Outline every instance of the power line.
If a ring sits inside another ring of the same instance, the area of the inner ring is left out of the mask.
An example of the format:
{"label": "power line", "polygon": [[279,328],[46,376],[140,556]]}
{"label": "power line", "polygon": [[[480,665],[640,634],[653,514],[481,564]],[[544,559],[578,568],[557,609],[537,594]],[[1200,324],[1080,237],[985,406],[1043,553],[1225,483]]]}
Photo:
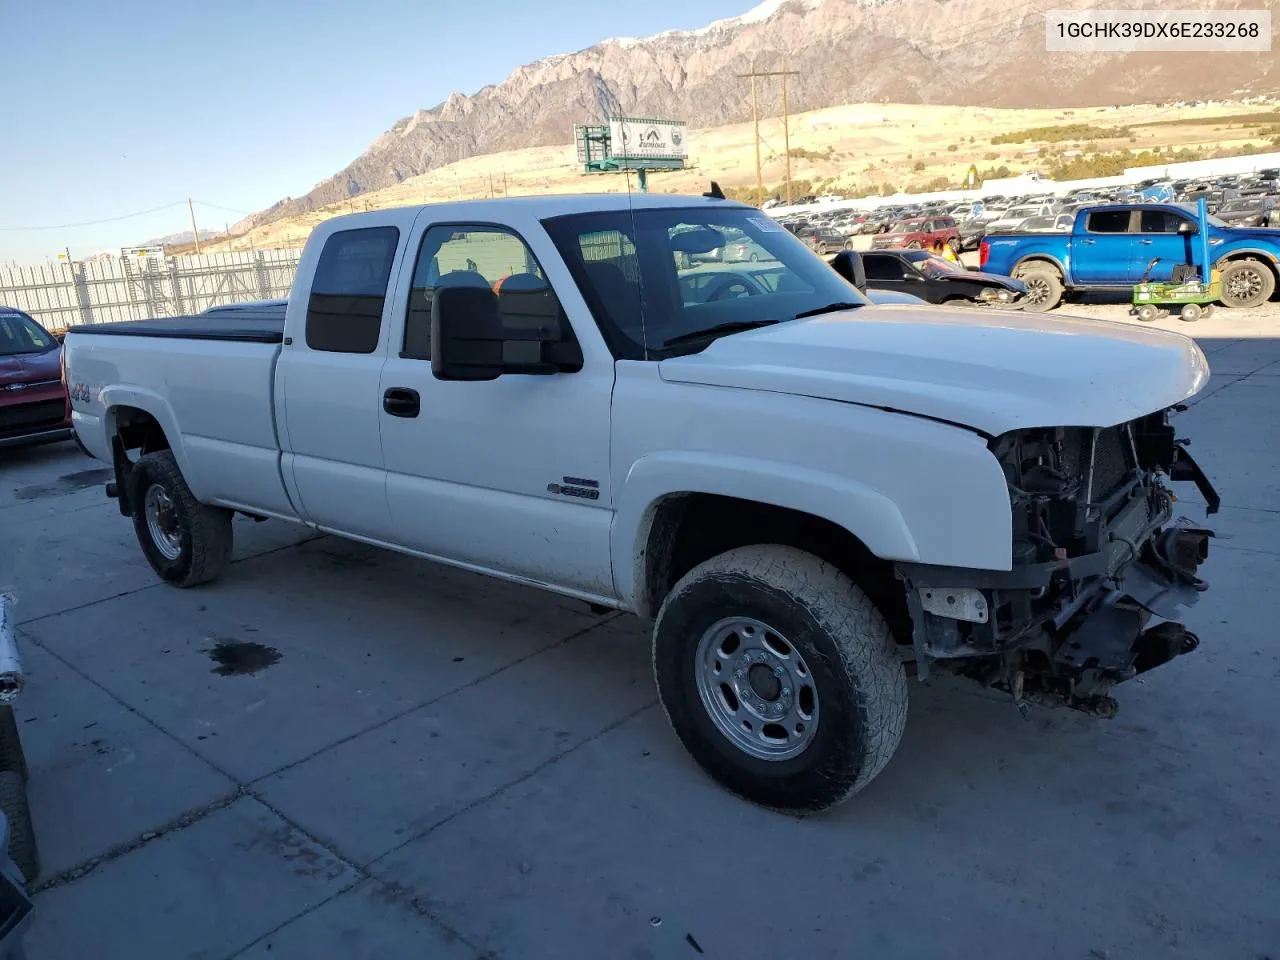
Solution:
{"label": "power line", "polygon": [[192,201],[197,205],[216,209],[225,212],[234,213],[247,216],[254,212],[224,206],[205,201],[197,200]]}
{"label": "power line", "polygon": [[[182,200],[157,207],[122,215],[94,220],[60,224],[19,226],[0,226],[0,232],[19,232],[66,229],[91,226],[122,221],[159,212],[188,204],[188,200]],[[192,203],[226,212],[247,216],[252,212],[194,199]]]}
{"label": "power line", "polygon": [[90,221],[50,225],[28,226],[6,226],[0,227],[0,231],[7,232],[18,232],[65,229],[103,224],[121,221],[138,217],[184,205],[187,203],[184,199],[169,204],[133,213]]}

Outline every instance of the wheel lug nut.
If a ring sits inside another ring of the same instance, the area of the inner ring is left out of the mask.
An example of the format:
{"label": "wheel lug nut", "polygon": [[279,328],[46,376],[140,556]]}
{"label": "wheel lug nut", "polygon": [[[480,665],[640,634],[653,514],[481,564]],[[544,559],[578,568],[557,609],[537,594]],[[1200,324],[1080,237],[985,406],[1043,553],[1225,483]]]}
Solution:
{"label": "wheel lug nut", "polygon": [[781,690],[783,696],[789,696],[791,693],[791,689],[788,687],[783,687],[782,692]]}

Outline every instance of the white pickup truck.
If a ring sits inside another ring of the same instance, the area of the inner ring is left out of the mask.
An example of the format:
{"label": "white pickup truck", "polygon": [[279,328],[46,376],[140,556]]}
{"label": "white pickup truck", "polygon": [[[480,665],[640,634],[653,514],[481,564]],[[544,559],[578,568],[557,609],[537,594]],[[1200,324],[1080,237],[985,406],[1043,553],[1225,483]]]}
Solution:
{"label": "white pickup truck", "polygon": [[[894,754],[905,724],[909,677],[944,667],[1007,692],[1013,703],[1060,703],[1109,717],[1112,686],[1194,648],[1197,639],[1171,619],[1206,586],[1197,574],[1211,532],[1172,519],[1171,481],[1194,480],[1212,513],[1218,496],[1175,437],[1168,417],[1210,377],[1204,354],[1183,335],[1105,322],[974,309],[873,306],[843,274],[755,209],[716,197],[613,196],[506,199],[376,211],[327,220],[311,233],[288,300],[192,317],[72,328],[63,353],[76,433],[91,454],[115,465],[114,495],[158,575],[178,587],[213,581],[229,563],[233,512],[276,519],[537,587],[653,620],[653,660],[660,697],[676,732],[697,761],[730,790],[775,809],[815,810],[840,802],[867,784]],[[740,262],[715,258],[729,234],[753,248]]]}

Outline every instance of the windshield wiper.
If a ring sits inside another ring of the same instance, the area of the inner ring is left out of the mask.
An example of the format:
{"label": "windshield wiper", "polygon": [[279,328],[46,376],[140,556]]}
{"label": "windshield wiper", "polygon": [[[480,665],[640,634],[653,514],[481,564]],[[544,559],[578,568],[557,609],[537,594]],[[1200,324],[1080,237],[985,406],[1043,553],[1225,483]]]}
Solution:
{"label": "windshield wiper", "polygon": [[759,319],[748,321],[732,321],[713,326],[708,328],[675,336],[664,341],[663,348],[677,345],[772,325],[781,321],[774,319]]}
{"label": "windshield wiper", "polygon": [[846,302],[834,302],[822,306],[799,312],[794,317],[794,319],[800,319],[841,310],[858,308],[864,305],[862,303]]}

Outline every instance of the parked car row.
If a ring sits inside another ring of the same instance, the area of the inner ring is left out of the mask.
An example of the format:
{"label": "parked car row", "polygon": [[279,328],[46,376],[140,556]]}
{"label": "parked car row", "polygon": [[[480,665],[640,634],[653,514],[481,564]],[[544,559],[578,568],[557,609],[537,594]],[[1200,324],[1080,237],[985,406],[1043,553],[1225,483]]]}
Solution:
{"label": "parked car row", "polygon": [[[833,194],[807,198],[811,208],[803,212],[790,211],[777,219],[795,231],[804,228],[829,231],[821,246],[826,250],[835,246],[833,233],[843,236],[846,248],[850,237],[860,235],[909,234],[904,248],[916,240],[926,247],[930,241],[915,235],[926,218],[946,215],[954,220],[957,234],[953,244],[958,251],[976,251],[986,235],[1033,232],[1070,233],[1076,212],[1083,207],[1107,203],[1174,202],[1193,206],[1203,196],[1210,212],[1228,224],[1258,227],[1280,227],[1280,169],[1264,169],[1252,174],[1221,176],[1196,180],[1153,178],[1122,186],[1079,188],[1060,196],[1050,192],[1016,195],[981,193],[962,201],[936,199],[869,209],[829,208],[832,201],[844,199]],[[769,201],[764,207],[771,210],[781,202]],[[915,230],[902,230],[903,224],[910,221]],[[874,247],[885,248],[885,241],[873,241]],[[896,239],[886,245],[898,246]]]}
{"label": "parked car row", "polygon": [[1091,206],[1079,210],[1069,234],[1018,233],[994,234],[982,240],[979,263],[987,272],[1022,279],[1028,287],[1027,309],[1050,310],[1072,291],[1129,291],[1140,282],[1176,282],[1178,273],[1199,273],[1208,251],[1210,269],[1218,273],[1221,290],[1219,302],[1228,307],[1246,308],[1260,306],[1273,296],[1280,281],[1280,232],[1252,226],[1231,225],[1210,214],[1206,218],[1204,243],[1196,242],[1202,228],[1197,211],[1183,204],[1133,203]]}

